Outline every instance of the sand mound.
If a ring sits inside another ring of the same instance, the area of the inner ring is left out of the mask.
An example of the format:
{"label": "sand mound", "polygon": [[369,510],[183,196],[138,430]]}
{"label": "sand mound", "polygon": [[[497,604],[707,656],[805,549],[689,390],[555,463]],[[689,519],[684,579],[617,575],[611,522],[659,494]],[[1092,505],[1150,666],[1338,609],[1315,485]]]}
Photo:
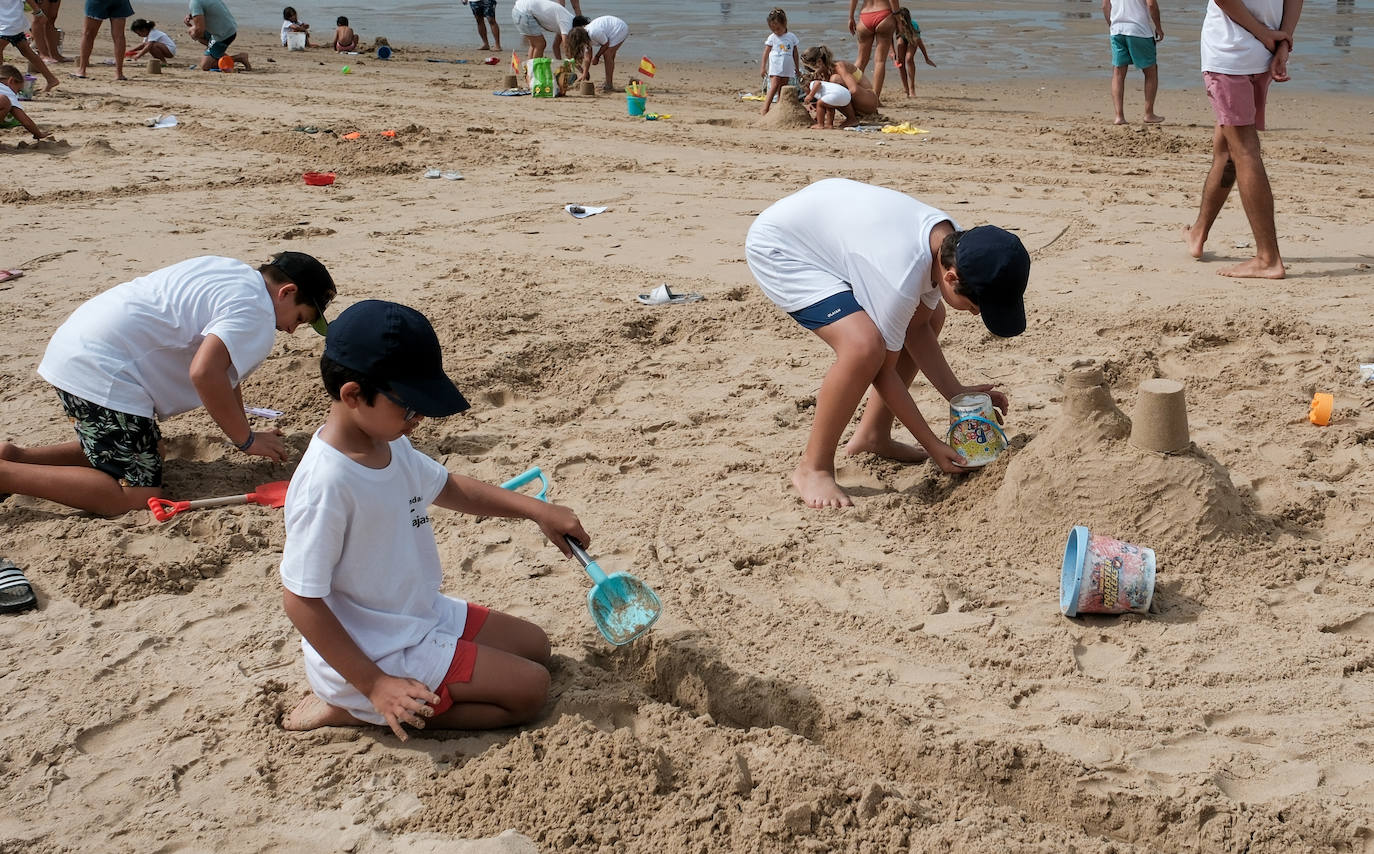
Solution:
{"label": "sand mound", "polygon": [[756,123],[761,127],[778,128],[789,128],[810,127],[814,121],[798,99],[798,89],[793,86],[783,86],[779,94],[778,102],[772,106],[767,114],[759,117]]}
{"label": "sand mound", "polygon": [[1140,450],[1126,442],[1131,420],[1117,408],[1099,368],[1071,372],[1065,383],[1062,416],[1017,454],[1007,467],[1005,478],[994,499],[999,512],[1015,515],[1023,523],[1057,537],[1077,524],[1143,545],[1168,544],[1176,547],[1257,533],[1259,526],[1256,516],[1233,484],[1224,466],[1193,445],[1184,453],[1168,455]]}

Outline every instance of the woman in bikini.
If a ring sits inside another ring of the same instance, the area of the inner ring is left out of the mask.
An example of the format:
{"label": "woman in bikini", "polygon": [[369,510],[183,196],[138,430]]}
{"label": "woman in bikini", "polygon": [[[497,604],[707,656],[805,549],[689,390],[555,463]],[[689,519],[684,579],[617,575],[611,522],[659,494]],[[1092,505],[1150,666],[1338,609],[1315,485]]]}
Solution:
{"label": "woman in bikini", "polygon": [[875,96],[880,97],[884,80],[886,63],[892,48],[893,38],[896,28],[895,14],[900,7],[898,0],[864,0],[857,25],[854,19],[859,0],[849,0],[849,31],[857,36],[859,47],[858,58],[855,64],[861,74],[866,69],[876,43],[876,62],[873,77],[873,89]]}
{"label": "woman in bikini", "polygon": [[[878,108],[878,99],[874,90],[855,64],[835,59],[828,47],[822,45],[809,48],[802,56],[802,63],[808,69],[811,81],[827,81],[848,90],[848,99],[831,88],[828,93],[825,86],[809,92],[808,100],[820,101],[824,106],[841,112],[846,118],[840,127],[850,127],[858,124],[860,116],[876,112]],[[817,123],[812,128],[833,127],[833,120],[828,126],[823,120],[823,111],[818,106],[816,115]]]}

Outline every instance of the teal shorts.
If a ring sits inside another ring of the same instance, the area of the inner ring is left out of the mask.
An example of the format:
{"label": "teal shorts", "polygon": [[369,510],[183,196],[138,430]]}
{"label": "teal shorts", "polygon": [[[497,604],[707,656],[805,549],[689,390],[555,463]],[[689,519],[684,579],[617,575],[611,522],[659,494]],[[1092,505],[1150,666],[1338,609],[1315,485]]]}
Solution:
{"label": "teal shorts", "polygon": [[1111,36],[1112,55],[1113,67],[1120,67],[1134,65],[1143,70],[1156,65],[1156,44],[1153,38],[1130,36],[1117,34]]}

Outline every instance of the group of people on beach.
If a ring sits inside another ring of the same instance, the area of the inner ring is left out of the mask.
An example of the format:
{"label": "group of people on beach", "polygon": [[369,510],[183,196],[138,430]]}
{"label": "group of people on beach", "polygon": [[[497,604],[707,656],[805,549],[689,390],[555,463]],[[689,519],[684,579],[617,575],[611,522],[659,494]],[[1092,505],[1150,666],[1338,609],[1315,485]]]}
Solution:
{"label": "group of people on beach", "polygon": [[[452,473],[413,447],[408,438],[423,420],[462,413],[469,404],[445,372],[438,336],[423,314],[397,303],[363,299],[328,323],[325,313],[338,294],[326,265],[304,252],[281,252],[259,267],[216,255],[189,259],[116,286],[83,304],[55,331],[38,368],[76,431],[71,441],[36,448],[0,441],[0,502],[21,493],[107,516],[138,509],[163,493],[162,419],[202,407],[238,452],[279,462],[289,458],[281,430],[255,430],[244,408],[241,384],[270,355],[276,331],[290,334],[307,324],[326,337],[318,371],[331,408],[296,467],[287,496],[281,573],[284,612],[299,630],[310,691],[281,721],[290,730],[365,723],[387,725],[403,740],[406,726],[479,729],[520,724],[538,717],[548,696],[550,640],[537,624],[441,594],[442,572],[428,508],[434,505],[472,514],[531,519],[566,557],[570,538],[586,546],[591,539],[572,510]],[[966,228],[945,212],[892,189],[828,177],[774,202],[755,218],[744,241],[745,261],[765,295],[835,353],[816,396],[815,419],[791,482],[802,500],[812,508],[841,508],[854,502],[834,476],[838,444],[866,394],[869,400],[844,451],[933,464],[950,475],[966,471],[963,458],[925,422],[909,390],[919,372],[947,399],[976,391],[1005,413],[1010,399],[992,384],[964,384],[954,375],[939,342],[949,310],[974,314],[992,335],[1007,339],[1024,332],[1031,256],[1017,235],[991,224]],[[1260,234],[1267,189],[1255,134],[1270,81],[1284,80],[1302,0],[1237,0],[1226,9],[1211,3],[1204,29],[1204,70],[1217,121],[1213,157],[1199,216],[1186,235],[1195,256],[1233,184],[1238,184],[1256,237],[1256,258],[1222,272],[1235,277],[1282,276],[1268,197],[1268,234]],[[0,613],[36,607],[37,600],[22,569],[5,560],[0,563]],[[853,79],[853,65],[807,51],[819,67]],[[896,421],[908,428],[917,446],[893,438]],[[0,83],[14,85],[13,72],[0,70]]]}

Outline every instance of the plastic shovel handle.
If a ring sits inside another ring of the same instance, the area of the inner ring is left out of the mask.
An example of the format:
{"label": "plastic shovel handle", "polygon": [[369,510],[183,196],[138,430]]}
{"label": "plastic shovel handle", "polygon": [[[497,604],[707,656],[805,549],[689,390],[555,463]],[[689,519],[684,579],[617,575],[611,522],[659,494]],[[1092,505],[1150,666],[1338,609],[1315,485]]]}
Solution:
{"label": "plastic shovel handle", "polygon": [[546,494],[550,484],[539,467],[535,466],[521,474],[501,484],[501,488],[513,491],[538,478],[543,486],[535,496],[542,501],[547,501]]}
{"label": "plastic shovel handle", "polygon": [[157,521],[166,521],[172,517],[186,510],[245,503],[249,501],[249,493],[235,496],[187,501],[173,501],[157,498],[148,498],[148,507]]}
{"label": "plastic shovel handle", "polygon": [[575,538],[565,535],[564,539],[595,585],[599,585],[607,580],[607,576],[600,566],[590,556]]}

